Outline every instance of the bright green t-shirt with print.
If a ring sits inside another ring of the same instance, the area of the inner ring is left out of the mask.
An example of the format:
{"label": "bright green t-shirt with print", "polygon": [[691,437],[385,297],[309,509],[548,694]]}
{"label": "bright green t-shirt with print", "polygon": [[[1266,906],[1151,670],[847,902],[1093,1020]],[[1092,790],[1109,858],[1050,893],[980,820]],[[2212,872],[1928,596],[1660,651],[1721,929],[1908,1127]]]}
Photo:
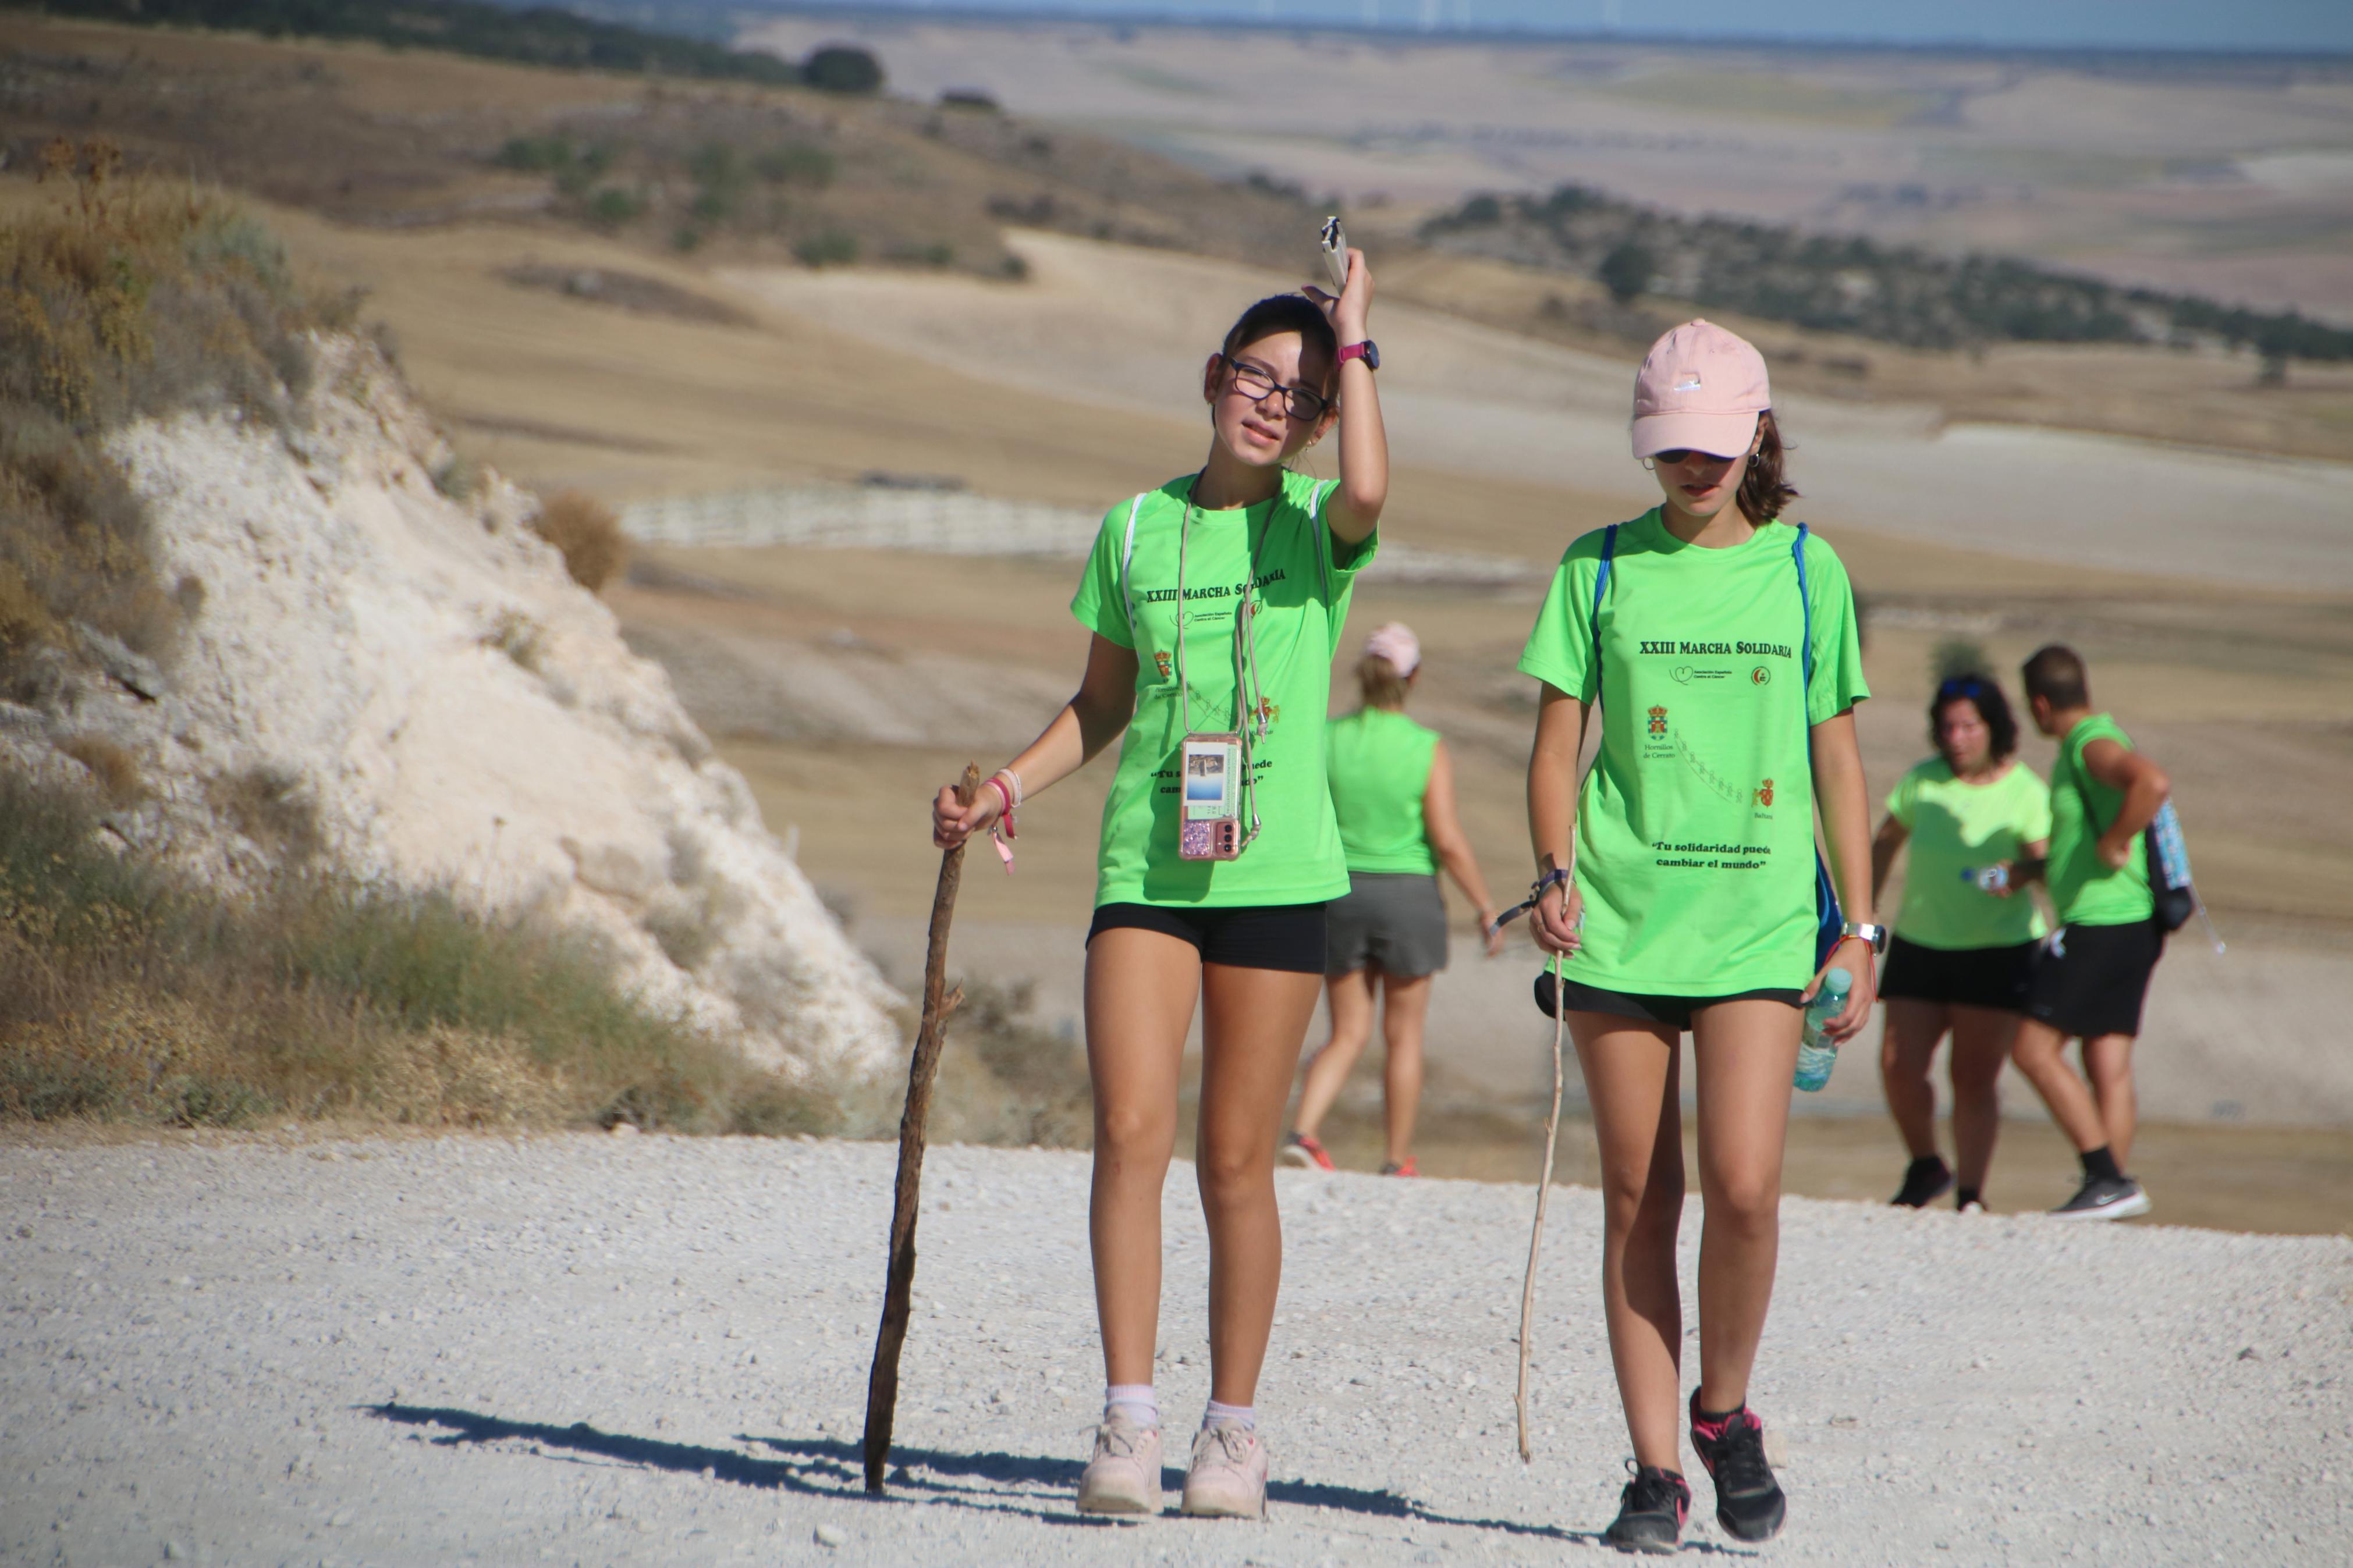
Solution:
{"label": "bright green t-shirt with print", "polygon": [[[1188,508],[1192,475],[1176,479],[1107,513],[1071,607],[1082,626],[1138,654],[1135,702],[1102,818],[1097,900],[1205,908],[1322,902],[1348,892],[1346,868],[1325,775],[1324,735],[1333,657],[1339,644],[1356,575],[1376,554],[1377,535],[1352,546],[1332,535],[1322,515],[1330,485],[1285,470],[1279,495],[1251,508],[1209,511]],[[1252,787],[1245,796],[1244,831],[1253,805],[1261,830],[1235,860],[1183,860],[1178,852],[1178,757],[1187,725],[1176,681],[1180,534],[1184,537],[1185,660],[1192,731],[1240,731],[1251,716],[1240,710],[1235,616],[1246,592],[1257,605],[1251,637],[1266,733],[1250,743]]]}
{"label": "bright green t-shirt with print", "polygon": [[2052,833],[2046,880],[2061,922],[2073,925],[2123,925],[2153,919],[2155,908],[2147,873],[2145,835],[2134,835],[2122,869],[2111,868],[2098,856],[2096,844],[2106,826],[2115,823],[2124,803],[2124,793],[2095,780],[2082,763],[2083,750],[2094,739],[2108,739],[2130,750],[2133,743],[2109,714],[2100,712],[2078,723],[2061,742],[2051,784]]}
{"label": "bright green t-shirt with print", "polygon": [[1710,550],[1677,541],[1654,510],[1620,528],[1599,617],[1600,661],[1596,670],[1594,594],[1605,531],[1584,534],[1567,550],[1519,662],[1519,669],[1601,708],[1602,741],[1579,799],[1576,878],[1586,912],[1581,950],[1565,964],[1567,977],[1599,987],[1641,994],[1705,996],[1764,988],[1803,988],[1812,978],[1816,915],[1810,729],[1866,698],[1851,583],[1829,544],[1809,534],[1804,563],[1811,608],[1813,679],[1807,685],[1800,648],[1806,619],[1790,524],[1767,523],[1739,546]]}
{"label": "bright green t-shirt with print", "polygon": [[1350,872],[1435,873],[1435,864],[1428,839],[1422,807],[1439,735],[1399,712],[1368,706],[1328,724],[1326,741],[1327,775],[1347,868]]}
{"label": "bright green t-shirt with print", "polygon": [[2013,763],[1993,780],[1976,784],[1957,778],[1940,755],[1922,762],[1906,773],[1886,801],[1888,812],[1908,833],[1908,858],[1902,901],[1894,933],[1921,946],[1947,951],[2013,946],[2039,940],[2050,928],[2037,902],[2021,888],[2010,897],[1997,897],[1979,889],[1969,875],[1999,861],[2016,861],[2028,846],[2051,836],[2050,791],[2029,767]]}

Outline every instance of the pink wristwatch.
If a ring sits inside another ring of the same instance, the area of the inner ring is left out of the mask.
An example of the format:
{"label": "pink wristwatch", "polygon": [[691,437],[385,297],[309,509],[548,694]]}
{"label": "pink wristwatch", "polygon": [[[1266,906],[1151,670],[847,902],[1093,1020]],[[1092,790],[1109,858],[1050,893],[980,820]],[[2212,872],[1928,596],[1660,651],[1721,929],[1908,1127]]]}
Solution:
{"label": "pink wristwatch", "polygon": [[1337,354],[1336,364],[1343,365],[1352,359],[1362,358],[1371,370],[1377,371],[1381,362],[1377,345],[1370,339],[1341,347]]}

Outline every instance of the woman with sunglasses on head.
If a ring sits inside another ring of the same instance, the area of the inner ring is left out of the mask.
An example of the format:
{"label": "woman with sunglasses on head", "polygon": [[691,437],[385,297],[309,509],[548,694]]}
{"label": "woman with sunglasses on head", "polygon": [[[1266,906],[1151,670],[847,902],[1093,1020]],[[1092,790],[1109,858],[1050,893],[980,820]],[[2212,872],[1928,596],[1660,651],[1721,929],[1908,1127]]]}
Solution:
{"label": "woman with sunglasses on head", "polygon": [[[1938,754],[1911,768],[1887,799],[1888,814],[1873,843],[1873,889],[1876,899],[1900,849],[1910,845],[1903,894],[1880,993],[1888,1005],[1880,1066],[1886,1100],[1911,1158],[1894,1205],[1923,1208],[1950,1188],[1962,1212],[1983,1212],[1982,1194],[1999,1131],[1998,1079],[2020,1024],[2037,946],[2050,924],[2033,900],[2010,896],[2001,867],[2044,855],[2052,829],[2048,786],[2015,757],[2017,722],[2000,686],[1983,675],[1967,674],[1942,681],[1929,704],[1929,734]],[[1948,1031],[1953,1042],[1950,1062],[1956,1168],[1948,1170],[1936,1150],[1931,1065],[1938,1043]]]}
{"label": "woman with sunglasses on head", "polygon": [[[1601,1284],[1611,1354],[1634,1452],[1619,1513],[1603,1538],[1624,1550],[1673,1552],[1692,1498],[1679,1459],[1683,1315],[1675,1249],[1685,1187],[1681,1128],[1681,1035],[1692,1034],[1703,1229],[1698,1262],[1699,1379],[1687,1405],[1693,1444],[1714,1482],[1719,1524],[1739,1541],[1763,1541],[1780,1530],[1787,1509],[1746,1398],[1776,1273],[1780,1172],[1804,1005],[1834,969],[1846,971],[1847,1000],[1824,1030],[1833,1041],[1851,1037],[1870,1016],[1882,929],[1872,923],[1868,808],[1852,708],[1865,696],[1852,591],[1840,560],[1825,542],[1778,520],[1792,498],[1763,357],[1734,333],[1695,320],[1653,345],[1635,383],[1632,453],[1655,473],[1662,502],[1636,521],[1581,536],[1566,552],[1518,667],[1544,682],[1526,789],[1536,868],[1532,934],[1556,963],[1538,994],[1564,1010],[1591,1106],[1606,1205]],[[1845,925],[1821,905],[1814,827],[1817,805]],[[1602,732],[1595,765],[1579,787],[1579,747],[1597,700]]]}
{"label": "woman with sunglasses on head", "polygon": [[[1010,832],[1012,811],[1125,734],[1102,818],[1096,907],[1087,942],[1084,1005],[1094,1116],[1090,1230],[1107,1383],[1105,1408],[1077,1502],[1088,1513],[1157,1513],[1162,1507],[1160,1418],[1153,1380],[1161,1292],[1161,1195],[1175,1145],[1182,1057],[1198,1000],[1204,1042],[1195,1161],[1210,1246],[1210,1404],[1192,1447],[1182,1506],[1188,1514],[1263,1516],[1268,1466],[1252,1405],[1277,1300],[1282,1250],[1272,1175],[1288,1091],[1322,983],[1326,950],[1325,903],[1350,889],[1326,779],[1324,731],[1332,669],[1356,574],[1372,557],[1388,486],[1386,445],[1366,327],[1374,286],[1354,250],[1341,293],[1273,296],[1248,309],[1205,365],[1201,388],[1213,437],[1202,468],[1110,510],[1071,605],[1092,637],[1080,689],[1043,733],[963,807],[945,787],[934,802],[934,842],[946,847],[980,830]],[[1336,426],[1339,479],[1312,480],[1288,465]]]}

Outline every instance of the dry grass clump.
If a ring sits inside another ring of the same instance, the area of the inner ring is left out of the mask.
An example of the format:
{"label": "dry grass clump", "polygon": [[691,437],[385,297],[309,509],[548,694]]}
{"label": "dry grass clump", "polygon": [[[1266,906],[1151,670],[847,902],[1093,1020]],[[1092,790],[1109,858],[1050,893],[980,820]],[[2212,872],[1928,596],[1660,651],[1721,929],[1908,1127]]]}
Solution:
{"label": "dry grass clump", "polygon": [[185,1126],[240,1124],[283,1116],[435,1126],[635,1126],[687,1131],[781,1133],[835,1131],[846,1111],[825,1085],[786,1083],[619,992],[602,956],[576,938],[533,922],[489,921],[443,895],[395,892],[296,874],[252,893],[229,898],[106,847],[92,832],[100,803],[89,794],[0,774],[0,1121],[95,1119]]}
{"label": "dry grass clump", "polygon": [[942,1141],[1083,1149],[1092,1142],[1092,1097],[1083,1047],[1039,1028],[1029,1017],[1032,986],[1027,980],[1005,986],[966,979],[964,1003],[949,1019],[934,1108],[934,1135]]}
{"label": "dry grass clump", "polygon": [[79,657],[87,631],[96,631],[150,658],[168,658],[183,611],[154,578],[144,510],[100,441],[105,431],[140,416],[223,401],[283,421],[309,386],[312,367],[303,333],[314,314],[291,280],[282,251],[259,225],[205,195],[120,180],[121,153],[102,140],[78,146],[60,139],[45,149],[45,178],[58,189],[56,203],[0,226],[0,686],[20,695],[29,661],[42,648]]}
{"label": "dry grass clump", "polygon": [[601,500],[576,489],[564,489],[546,497],[533,525],[536,532],[561,552],[570,577],[593,593],[598,593],[627,566],[628,543],[615,512]]}

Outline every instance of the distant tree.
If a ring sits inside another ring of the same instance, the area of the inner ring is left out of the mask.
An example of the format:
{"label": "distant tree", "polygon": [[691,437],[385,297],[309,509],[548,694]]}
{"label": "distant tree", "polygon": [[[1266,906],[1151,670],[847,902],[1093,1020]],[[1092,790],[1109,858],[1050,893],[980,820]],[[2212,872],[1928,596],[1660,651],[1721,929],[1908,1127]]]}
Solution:
{"label": "distant tree", "polygon": [[1622,305],[1630,303],[1647,289],[1656,271],[1656,261],[1651,251],[1638,242],[1628,240],[1620,243],[1604,256],[1597,270],[1597,275],[1616,302]]}
{"label": "distant tree", "polygon": [[848,94],[870,94],[880,91],[885,78],[878,59],[865,48],[849,45],[828,45],[814,50],[802,64],[801,74],[807,85],[828,91]]}

